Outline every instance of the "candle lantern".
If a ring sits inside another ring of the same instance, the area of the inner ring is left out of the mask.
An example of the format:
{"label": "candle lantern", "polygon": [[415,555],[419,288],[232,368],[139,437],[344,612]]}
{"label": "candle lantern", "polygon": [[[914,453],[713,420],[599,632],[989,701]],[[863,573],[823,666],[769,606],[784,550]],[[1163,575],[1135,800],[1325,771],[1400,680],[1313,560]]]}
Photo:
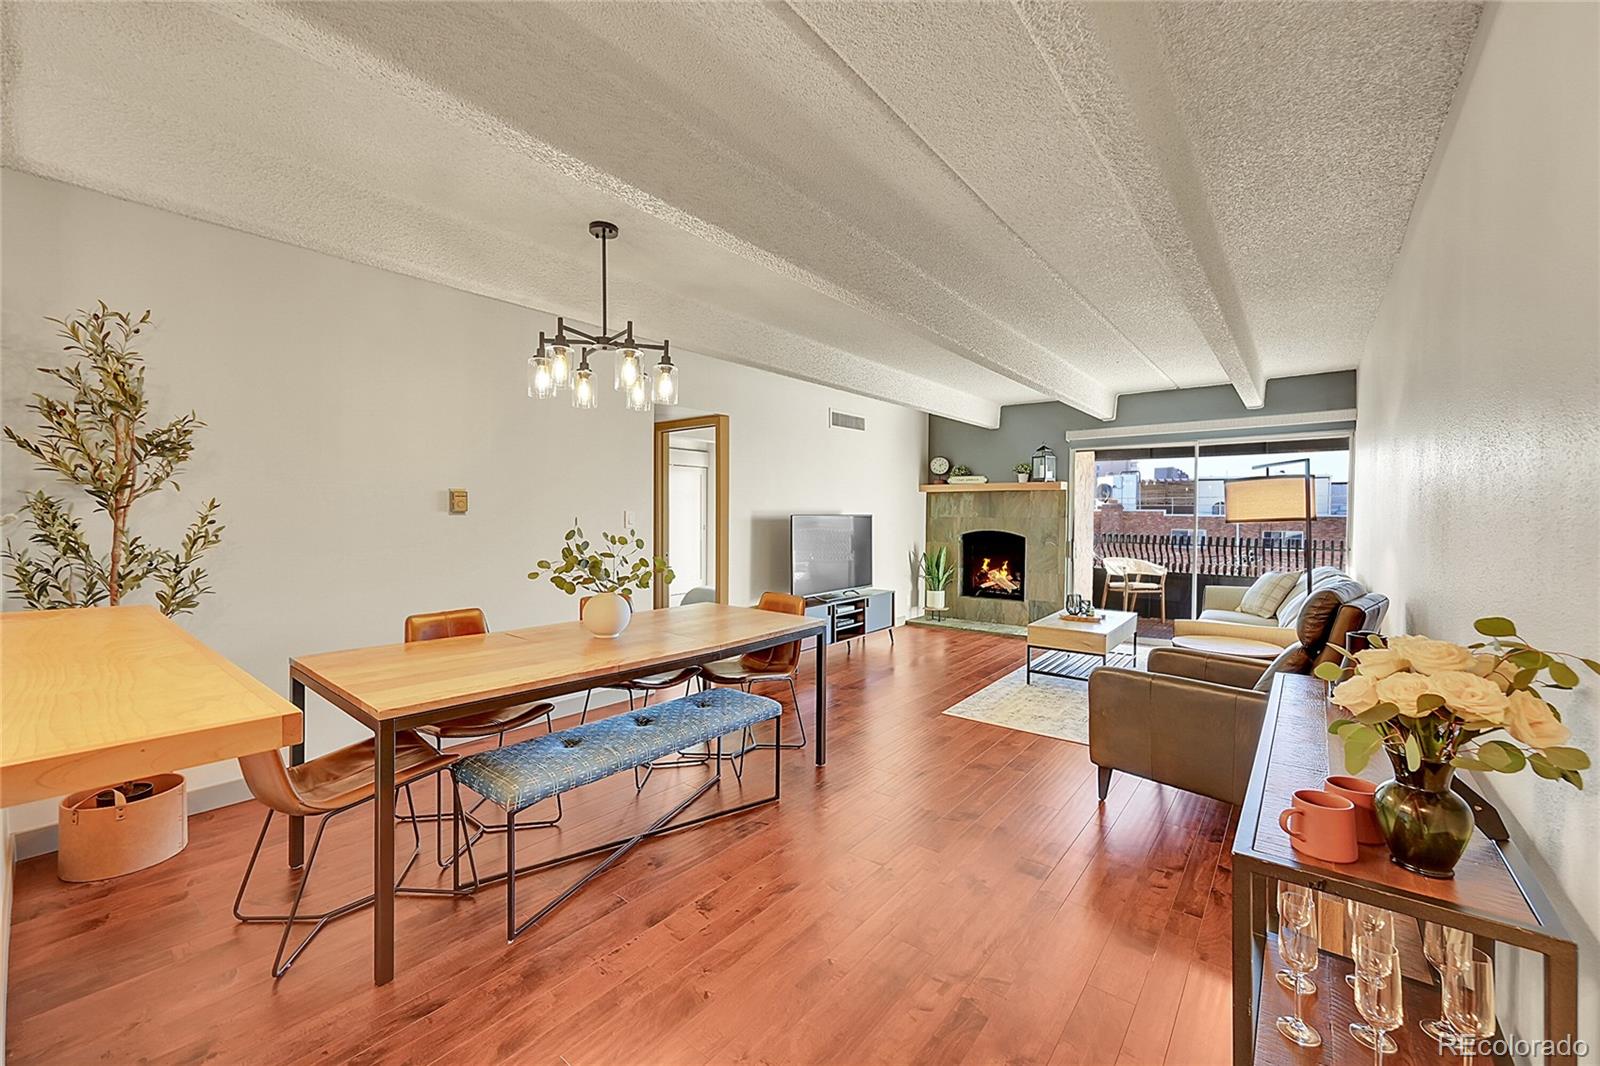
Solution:
{"label": "candle lantern", "polygon": [[1033,454],[1030,480],[1036,482],[1052,482],[1057,481],[1056,453],[1044,443]]}

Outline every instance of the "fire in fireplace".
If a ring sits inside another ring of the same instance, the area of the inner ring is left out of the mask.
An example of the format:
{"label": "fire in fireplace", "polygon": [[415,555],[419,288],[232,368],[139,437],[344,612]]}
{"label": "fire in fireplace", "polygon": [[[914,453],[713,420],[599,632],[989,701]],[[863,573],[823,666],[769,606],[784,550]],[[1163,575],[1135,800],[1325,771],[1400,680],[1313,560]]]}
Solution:
{"label": "fire in fireplace", "polygon": [[989,530],[968,532],[962,535],[963,568],[962,591],[966,596],[1015,600],[1024,600],[1025,539],[1020,535],[1002,531]]}

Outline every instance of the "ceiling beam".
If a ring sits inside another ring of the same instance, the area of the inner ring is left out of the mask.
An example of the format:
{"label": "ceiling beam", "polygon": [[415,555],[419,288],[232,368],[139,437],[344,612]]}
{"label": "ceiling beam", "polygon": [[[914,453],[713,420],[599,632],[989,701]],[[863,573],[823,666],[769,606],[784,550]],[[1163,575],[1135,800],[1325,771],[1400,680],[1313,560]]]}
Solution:
{"label": "ceiling beam", "polygon": [[[415,36],[403,19],[370,19],[355,5],[247,6],[227,11],[264,37],[292,47],[318,63],[384,84],[416,103],[463,121],[572,179],[640,211],[1045,395],[1102,418],[1114,417],[1116,392],[865,230],[705,128],[688,123],[631,83],[626,107],[614,98],[607,103],[614,120],[645,129],[682,128],[670,156],[621,150],[631,139],[626,128],[602,129],[549,102],[536,108],[496,78],[502,59],[491,49],[519,47],[509,34],[448,38],[474,29],[442,19],[433,23],[427,56],[414,53]],[[753,215],[729,204],[721,192],[730,186],[758,191],[762,210]],[[558,32],[582,32],[581,25],[556,24],[542,46],[555,48]],[[810,238],[821,230],[837,237],[823,245]],[[459,62],[463,49],[477,52],[479,62]],[[517,63],[538,65],[537,57],[521,55]]]}
{"label": "ceiling beam", "polygon": [[1151,5],[1135,3],[1060,3],[1055,0],[1012,0],[1017,11],[1070,107],[1090,136],[1109,175],[1119,185],[1154,248],[1174,277],[1187,309],[1246,408],[1260,408],[1264,403],[1264,380],[1242,305],[1164,68]]}

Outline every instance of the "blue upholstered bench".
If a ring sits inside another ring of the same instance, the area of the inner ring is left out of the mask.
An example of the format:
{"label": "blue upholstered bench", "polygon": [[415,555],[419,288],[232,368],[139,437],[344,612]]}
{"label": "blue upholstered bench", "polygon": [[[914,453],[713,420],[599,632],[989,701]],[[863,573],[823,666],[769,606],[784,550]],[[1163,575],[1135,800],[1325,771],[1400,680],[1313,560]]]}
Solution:
{"label": "blue upholstered bench", "polygon": [[[515,865],[515,814],[535,803],[626,770],[635,770],[681,751],[780,717],[781,705],[774,700],[732,688],[716,688],[465,757],[454,768],[455,781],[506,809],[507,815],[507,873],[478,881],[478,885],[506,878],[508,941],[516,938],[645,838],[777,800],[779,767],[775,752],[772,795],[676,825],[671,824],[685,809],[720,783],[723,758],[707,759],[716,772],[692,794],[638,835],[520,868]],[[610,856],[519,926],[515,917],[515,876],[608,851]]]}

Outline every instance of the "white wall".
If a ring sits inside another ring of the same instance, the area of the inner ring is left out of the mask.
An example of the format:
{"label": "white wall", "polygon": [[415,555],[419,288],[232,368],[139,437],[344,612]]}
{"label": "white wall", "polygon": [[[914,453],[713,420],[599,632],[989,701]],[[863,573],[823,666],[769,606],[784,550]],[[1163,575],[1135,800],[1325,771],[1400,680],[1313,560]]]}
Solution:
{"label": "white wall", "polygon": [[[0,187],[4,213],[0,407],[6,425],[33,426],[24,404],[41,379],[31,368],[56,359],[60,345],[45,319],[103,299],[116,308],[154,311],[154,327],[142,337],[155,412],[170,417],[192,408],[208,423],[178,493],[146,498],[135,509],[135,527],[159,543],[171,542],[195,506],[212,494],[222,502],[225,540],[208,565],[216,592],[183,625],[281,693],[287,692],[286,661],[293,654],[398,640],[408,613],[466,605],[481,605],[496,629],[574,618],[573,601],[524,575],[554,545],[575,514],[592,526],[620,527],[625,507],[647,528],[651,494],[651,418],[610,405],[588,412],[525,396],[524,355],[546,315],[8,170]],[[360,728],[315,699],[307,714],[308,749],[314,754],[360,736]],[[0,508],[16,509],[22,490],[50,483],[7,443],[0,461]],[[13,811],[12,831],[54,823],[53,803]],[[471,492],[467,516],[447,515],[444,491],[454,486]],[[190,776],[199,787],[237,777],[231,762]],[[698,358],[685,358],[686,382],[699,372]]]}
{"label": "white wall", "polygon": [[[730,419],[730,502],[729,535],[730,603],[754,603],[763,590],[789,590],[789,516],[793,513],[872,513],[874,520],[874,586],[895,591],[897,619],[914,609],[909,552],[921,549],[925,523],[923,498],[918,489],[927,432],[927,416],[910,409],[728,363],[711,362],[681,374],[683,407],[657,409],[658,420],[704,413],[727,414]],[[865,432],[830,427],[829,408],[865,417]]]}
{"label": "white wall", "polygon": [[[1600,9],[1593,5],[1510,4],[1488,12],[1431,173],[1415,208],[1407,237],[1360,367],[1353,537],[1359,577],[1394,600],[1388,628],[1463,640],[1478,616],[1506,614],[1538,645],[1595,656],[1600,652],[1600,221],[1598,54]],[[1566,900],[1579,928],[1584,975],[1580,1029],[1593,1048],[1600,1037],[1600,891],[1595,854],[1600,835],[1600,772],[1592,772],[1585,793],[1532,776],[1486,775],[1495,800],[1536,846],[1545,884]],[[1574,743],[1600,757],[1600,679],[1586,674],[1584,688],[1552,699],[1574,731]],[[1538,1037],[1538,1024],[1519,1015],[1515,1023],[1523,1036]]]}

